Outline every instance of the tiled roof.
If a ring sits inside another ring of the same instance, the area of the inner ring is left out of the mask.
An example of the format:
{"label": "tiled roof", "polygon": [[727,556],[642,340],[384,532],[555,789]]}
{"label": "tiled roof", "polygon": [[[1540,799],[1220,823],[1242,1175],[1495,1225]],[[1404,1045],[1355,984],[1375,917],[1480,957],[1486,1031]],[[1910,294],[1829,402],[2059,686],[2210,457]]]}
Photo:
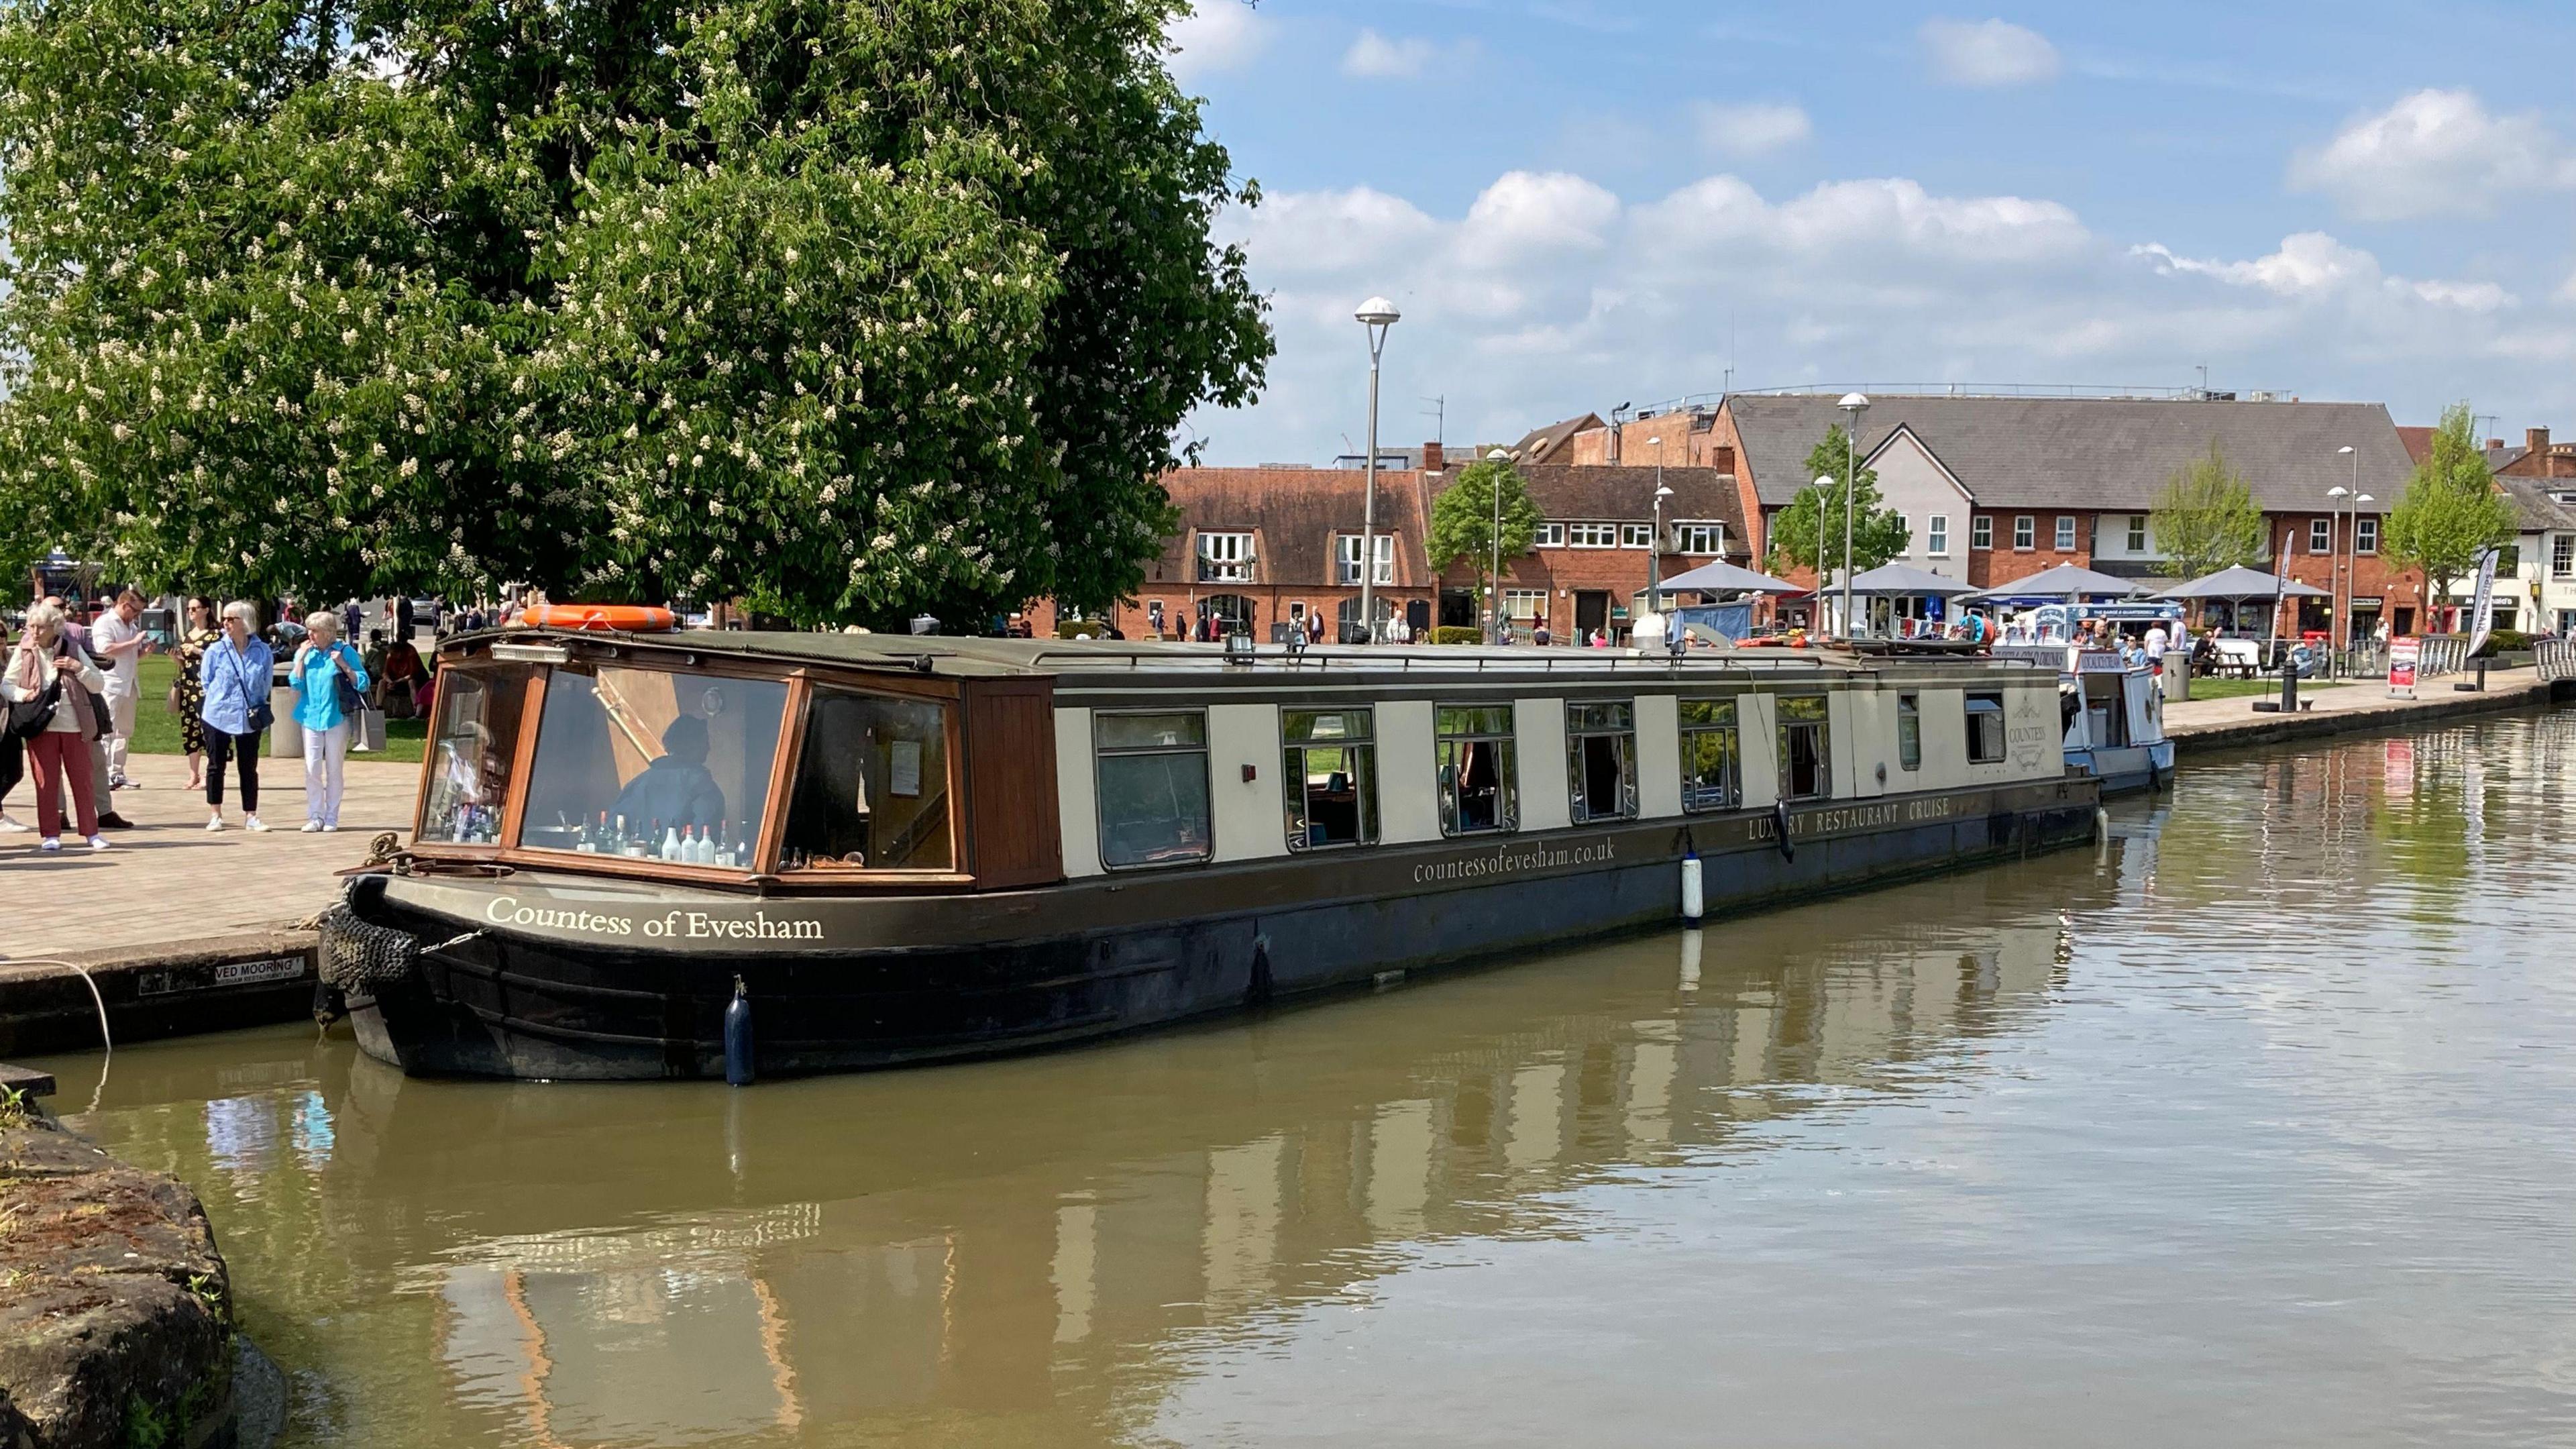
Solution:
{"label": "tiled roof", "polygon": [[[1264,584],[1321,585],[1331,583],[1333,535],[1361,531],[1367,474],[1361,469],[1277,468],[1183,468],[1165,474],[1165,487],[1182,514],[1182,526],[1149,574],[1149,582],[1189,582],[1195,578],[1193,532],[1200,530],[1256,533],[1256,579]],[[1398,587],[1422,587],[1431,581],[1422,550],[1427,507],[1420,471],[1380,469],[1377,474],[1376,527],[1400,538],[1394,554]]]}
{"label": "tiled roof", "polygon": [[1578,432],[1605,426],[1596,413],[1587,413],[1551,424],[1525,435],[1513,449],[1524,465],[1548,463],[1561,456]]}
{"label": "tiled roof", "polygon": [[[2413,466],[2384,407],[2380,404],[1879,395],[1864,417],[1859,442],[1865,452],[1905,424],[1958,476],[1982,507],[2080,510],[2145,509],[2175,472],[2205,455],[2213,438],[2265,509],[2292,512],[2326,506],[2326,489],[2353,482],[2353,460],[2336,452],[2347,444],[2360,450],[2360,489],[2392,504]],[[1786,505],[1801,487],[1807,454],[1843,416],[1834,395],[1737,395],[1727,400],[1763,505]]]}
{"label": "tiled roof", "polygon": [[[1647,466],[1544,465],[1521,469],[1533,498],[1546,518],[1558,521],[1651,521],[1658,470]],[[1662,484],[1674,491],[1661,513],[1665,521],[1723,521],[1730,558],[1745,559],[1747,533],[1733,474],[1709,468],[1676,466],[1660,469]]]}
{"label": "tiled roof", "polygon": [[2522,531],[2576,530],[2576,505],[2562,504],[2555,499],[2553,492],[2576,492],[2576,478],[2553,479],[2507,476],[2498,476],[2496,482],[2513,503]]}

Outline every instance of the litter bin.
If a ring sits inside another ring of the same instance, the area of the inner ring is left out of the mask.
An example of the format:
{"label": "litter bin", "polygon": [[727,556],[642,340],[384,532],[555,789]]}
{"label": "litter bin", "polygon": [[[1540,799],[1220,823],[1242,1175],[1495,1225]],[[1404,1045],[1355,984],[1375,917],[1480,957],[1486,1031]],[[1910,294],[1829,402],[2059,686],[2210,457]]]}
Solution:
{"label": "litter bin", "polygon": [[2190,697],[2190,656],[2186,651],[2172,650],[2163,654],[2161,679],[2165,700],[2169,702],[2187,701]]}
{"label": "litter bin", "polygon": [[268,736],[267,753],[269,758],[301,761],[304,753],[301,727],[294,718],[297,696],[291,687],[272,687],[270,706],[275,719]]}

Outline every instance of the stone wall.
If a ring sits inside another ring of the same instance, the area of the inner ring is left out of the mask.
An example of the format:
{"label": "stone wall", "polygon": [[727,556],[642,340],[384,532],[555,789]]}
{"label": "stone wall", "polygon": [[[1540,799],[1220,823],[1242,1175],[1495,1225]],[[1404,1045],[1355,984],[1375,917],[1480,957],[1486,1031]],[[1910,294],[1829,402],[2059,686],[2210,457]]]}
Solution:
{"label": "stone wall", "polygon": [[205,1212],[193,1192],[174,1179],[124,1166],[90,1142],[27,1110],[0,1104],[0,1449],[88,1449],[192,1446],[229,1441],[234,1343],[228,1279]]}

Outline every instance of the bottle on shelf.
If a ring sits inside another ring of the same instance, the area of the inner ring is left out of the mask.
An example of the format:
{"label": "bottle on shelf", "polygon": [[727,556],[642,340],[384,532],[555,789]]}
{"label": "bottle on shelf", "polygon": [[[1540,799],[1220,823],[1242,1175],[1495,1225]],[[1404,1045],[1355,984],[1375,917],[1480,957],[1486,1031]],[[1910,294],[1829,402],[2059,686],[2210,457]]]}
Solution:
{"label": "bottle on shelf", "polygon": [[659,858],[667,863],[679,861],[681,844],[677,826],[670,826],[665,828],[659,851]]}

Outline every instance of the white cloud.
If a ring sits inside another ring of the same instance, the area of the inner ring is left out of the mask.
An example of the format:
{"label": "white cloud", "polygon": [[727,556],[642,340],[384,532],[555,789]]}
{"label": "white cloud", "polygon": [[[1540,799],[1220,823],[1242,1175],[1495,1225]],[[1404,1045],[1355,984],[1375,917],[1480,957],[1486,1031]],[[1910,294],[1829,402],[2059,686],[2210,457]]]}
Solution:
{"label": "white cloud", "polygon": [[2259,258],[2234,262],[2182,258],[2158,243],[2132,247],[2132,254],[2149,259],[2166,274],[2207,276],[2234,286],[2259,288],[2288,300],[2376,299],[2401,304],[2411,301],[2473,313],[2489,313],[2517,303],[2517,299],[2496,283],[2443,280],[2416,281],[2386,274],[2374,254],[2343,243],[2322,232],[2301,232],[2284,238],[2278,251]]}
{"label": "white cloud", "polygon": [[[1258,210],[1227,212],[1220,234],[1245,242],[1254,281],[1271,295],[1279,347],[1261,403],[1245,413],[1205,412],[1190,420],[1217,462],[1329,457],[1365,419],[1366,356],[1351,309],[1374,292],[1395,298],[1406,313],[1387,349],[1386,397],[1444,394],[1451,442],[1510,439],[1541,422],[1630,398],[1643,402],[1716,389],[1728,366],[1745,386],[1867,379],[1922,383],[2191,384],[2193,363],[2213,363],[2215,385],[2387,401],[2401,421],[2426,419],[2454,395],[2545,417],[2564,363],[2576,359],[2576,310],[2548,298],[2561,277],[2399,276],[2369,251],[2320,232],[2290,234],[2265,253],[2215,257],[2100,235],[2067,205],[2042,197],[1944,193],[1905,176],[1834,180],[1773,197],[1736,175],[1714,174],[1663,194],[1626,198],[1582,175],[1534,170],[1507,171],[1466,204],[1439,208],[1376,189],[1270,193]],[[1383,426],[1409,443],[1404,409],[1394,408]]]}
{"label": "white cloud", "polygon": [[1698,135],[1705,148],[1722,155],[1747,158],[1764,155],[1808,141],[1813,133],[1809,115],[1796,104],[1776,103],[1722,104],[1702,101],[1693,108]]}
{"label": "white cloud", "polygon": [[1431,63],[1438,50],[1430,41],[1418,38],[1391,39],[1372,28],[1363,28],[1341,60],[1342,74],[1357,78],[1401,79],[1419,76]]}
{"label": "white cloud", "polygon": [[1271,25],[1253,6],[1241,0],[1196,0],[1193,9],[1173,22],[1165,38],[1172,71],[1181,80],[1192,83],[1210,74],[1237,69],[1253,61],[1269,43]]}
{"label": "white cloud", "polygon": [[2386,220],[2453,214],[2491,215],[2511,193],[2576,188],[2576,150],[2533,115],[2499,116],[2488,112],[2474,92],[2428,89],[2404,97],[2385,110],[2351,119],[2324,147],[2301,152],[2292,160],[2288,179],[2293,189],[2328,194],[2345,214],[2358,218]]}
{"label": "white cloud", "polygon": [[2043,35],[2000,19],[1969,21],[1936,18],[1925,22],[1917,32],[1933,77],[1947,84],[1976,88],[1999,88],[2039,83],[2054,79],[2062,68],[2059,53]]}

